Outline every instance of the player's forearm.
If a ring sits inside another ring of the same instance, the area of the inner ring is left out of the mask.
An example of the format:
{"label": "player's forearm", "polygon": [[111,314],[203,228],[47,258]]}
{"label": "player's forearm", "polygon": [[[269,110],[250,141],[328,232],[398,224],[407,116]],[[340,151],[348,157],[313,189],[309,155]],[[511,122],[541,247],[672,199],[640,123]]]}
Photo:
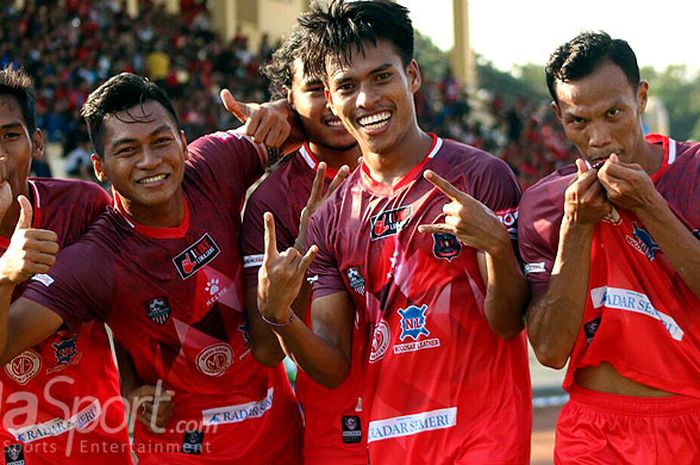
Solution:
{"label": "player's forearm", "polygon": [[500,336],[507,339],[517,336],[524,327],[523,315],[526,307],[529,294],[527,283],[521,271],[514,252],[509,240],[507,238],[502,247],[496,251],[486,254],[487,280],[487,289],[485,301],[485,314],[490,327]]}
{"label": "player's forearm", "polygon": [[308,375],[318,383],[331,388],[338,386],[347,376],[349,372],[350,361],[343,354],[340,349],[330,342],[323,339],[316,334],[297,317],[287,326],[273,328],[285,353]]}
{"label": "player's forearm", "polygon": [[273,367],[278,365],[284,357],[284,352],[280,346],[276,336],[269,326],[261,318],[258,312],[257,299],[257,288],[253,287],[246,290],[246,310],[248,322],[248,328],[253,355],[256,360],[263,365]]}
{"label": "player's forearm", "polygon": [[561,226],[558,250],[547,291],[541,296],[532,300],[526,314],[528,336],[538,359],[542,364],[554,368],[561,368],[565,365],[577,338],[582,322],[586,299],[590,266],[591,241],[593,233],[593,226],[571,226],[565,218]]}
{"label": "player's forearm", "polygon": [[655,202],[647,208],[636,212],[640,219],[662,251],[675,271],[679,274],[681,278],[694,294],[700,298],[700,241],[683,224],[670,209],[664,199],[659,195]]}

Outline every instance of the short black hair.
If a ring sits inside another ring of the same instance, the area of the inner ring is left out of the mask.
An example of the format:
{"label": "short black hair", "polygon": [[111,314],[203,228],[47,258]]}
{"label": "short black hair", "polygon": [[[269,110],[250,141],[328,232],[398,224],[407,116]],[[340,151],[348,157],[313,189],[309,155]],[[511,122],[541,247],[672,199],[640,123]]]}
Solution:
{"label": "short black hair", "polygon": [[[134,107],[142,105],[150,100],[158,102],[166,109],[173,119],[178,130],[180,130],[180,122],[170,100],[164,90],[159,87],[154,83],[140,76],[125,72],[114,76],[101,85],[89,95],[81,110],[81,114],[86,120],[89,135],[97,156],[102,156],[104,147],[101,139],[104,119],[108,116],[129,110]],[[149,121],[142,115],[134,115],[129,112],[130,122],[142,122]]]}
{"label": "short black hair", "polygon": [[408,9],[389,0],[331,0],[327,7],[319,1],[313,3],[309,12],[300,16],[299,23],[306,32],[306,49],[302,56],[305,71],[326,78],[326,61],[329,56],[345,65],[349,65],[352,52],[364,52],[368,42],[375,46],[379,40],[386,40],[391,43],[400,57],[404,66],[408,66],[413,58],[414,50],[414,31]]}
{"label": "short black hair", "polygon": [[15,69],[11,65],[0,70],[0,96],[9,96],[13,97],[19,106],[30,137],[36,132],[36,95],[33,81],[29,75],[21,68]]}
{"label": "short black hair", "polygon": [[632,88],[636,91],[640,82],[640,73],[635,53],[626,41],[619,39],[613,39],[605,32],[594,32],[588,31],[580,34],[571,40],[558,47],[550,57],[545,68],[546,80],[550,94],[557,103],[556,82],[569,82],[583,78],[593,73],[597,67],[607,61],[611,62],[620,67],[626,76]]}
{"label": "short black hair", "polygon": [[265,66],[261,68],[261,72],[268,80],[271,99],[286,98],[288,89],[291,89],[291,85],[293,78],[295,60],[303,53],[305,41],[305,31],[299,27],[295,27],[293,31],[288,35],[280,46],[272,55],[271,59]]}

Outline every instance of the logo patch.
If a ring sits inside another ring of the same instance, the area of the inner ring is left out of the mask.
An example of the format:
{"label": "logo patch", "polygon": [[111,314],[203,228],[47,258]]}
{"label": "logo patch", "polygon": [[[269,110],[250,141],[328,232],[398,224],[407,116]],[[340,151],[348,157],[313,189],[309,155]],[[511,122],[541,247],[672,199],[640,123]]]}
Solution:
{"label": "logo patch", "polygon": [[182,445],[181,452],[186,454],[199,455],[202,453],[203,440],[204,436],[204,431],[187,431],[184,435]]}
{"label": "logo patch", "polygon": [[343,443],[350,444],[357,443],[361,442],[362,434],[361,429],[361,425],[359,416],[343,416],[341,420],[342,435],[342,439]]}
{"label": "logo patch", "polygon": [[32,350],[27,350],[17,356],[5,365],[5,370],[8,376],[15,380],[19,385],[25,385],[40,372],[41,366],[41,358],[37,353]]}
{"label": "logo patch", "polygon": [[601,321],[601,317],[598,317],[584,324],[584,330],[586,337],[586,341],[589,345],[591,341],[597,330],[599,326]]}
{"label": "logo patch", "polygon": [[249,322],[247,317],[244,317],[244,320],[242,324],[237,327],[238,331],[241,332],[242,337],[244,341],[244,347],[249,349],[250,345]]}
{"label": "logo patch", "polygon": [[212,261],[220,252],[220,248],[213,240],[209,234],[205,233],[202,237],[174,258],[173,262],[178,272],[182,279],[187,279],[208,263]]}
{"label": "logo patch", "polygon": [[412,215],[412,206],[408,205],[394,209],[384,211],[370,218],[371,227],[370,232],[371,240],[381,239],[396,234],[406,226],[410,220]]}
{"label": "logo patch", "polygon": [[544,261],[540,262],[532,263],[525,264],[524,269],[525,275],[528,275],[534,273],[542,273],[546,272],[545,263]]}
{"label": "logo patch", "polygon": [[372,442],[391,438],[409,436],[422,433],[428,431],[450,428],[457,424],[457,407],[447,408],[379,420],[369,422],[368,438],[368,442]]}
{"label": "logo patch", "polygon": [[52,284],[53,284],[54,280],[50,275],[46,274],[36,274],[31,277],[31,280],[37,281],[41,283],[45,286],[48,287]]}
{"label": "logo patch", "polygon": [[224,343],[219,343],[210,346],[202,350],[196,357],[196,363],[199,371],[208,376],[217,377],[222,376],[231,365],[233,358],[233,352],[230,346]]}
{"label": "logo patch", "polygon": [[692,231],[693,235],[698,239],[700,240],[700,229],[695,229],[697,230]]}
{"label": "logo patch", "polygon": [[11,444],[4,447],[5,465],[25,465],[24,453],[22,444]]}
{"label": "logo patch", "polygon": [[654,259],[656,251],[660,250],[660,249],[651,236],[646,230],[637,226],[636,222],[633,222],[633,238],[628,235],[626,237],[627,242],[634,248],[641,253],[646,256],[650,262]]}
{"label": "logo patch", "polygon": [[430,332],[426,327],[426,318],[427,304],[420,307],[412,305],[405,309],[399,309],[398,313],[401,318],[401,333],[399,337],[401,341],[411,338],[414,342],[409,342],[402,344],[397,344],[393,346],[393,352],[398,355],[402,353],[415,352],[420,350],[438,347],[440,346],[440,338],[421,339],[421,336],[429,336]]}
{"label": "logo patch", "polygon": [[145,304],[146,312],[148,318],[157,324],[161,326],[165,324],[168,321],[171,311],[167,297],[159,297],[161,298],[156,298]]}
{"label": "logo patch", "polygon": [[505,226],[509,234],[510,240],[517,240],[517,225],[519,213],[518,207],[500,210],[494,212],[499,221]]}
{"label": "logo patch", "polygon": [[75,335],[64,339],[56,343],[52,343],[52,347],[54,350],[54,355],[56,360],[56,364],[53,368],[47,369],[47,373],[50,373],[61,370],[68,366],[76,364],[82,359],[82,353],[78,352],[76,341],[77,336]]}
{"label": "logo patch", "polygon": [[224,424],[232,424],[242,422],[249,419],[262,417],[273,406],[274,392],[274,388],[270,387],[267,391],[265,397],[259,400],[246,403],[204,410],[202,412],[203,424],[206,426]]}
{"label": "logo patch", "polygon": [[365,281],[360,272],[358,267],[351,267],[346,270],[346,274],[350,285],[357,293],[364,296],[366,289],[365,285]]}
{"label": "logo patch", "polygon": [[382,319],[376,326],[373,333],[371,350],[368,362],[373,363],[383,358],[390,344],[390,330],[388,324]]}
{"label": "logo patch", "polygon": [[461,253],[462,248],[461,244],[455,235],[447,233],[433,233],[434,246],[433,249],[434,255],[438,258],[444,259],[451,261]]}

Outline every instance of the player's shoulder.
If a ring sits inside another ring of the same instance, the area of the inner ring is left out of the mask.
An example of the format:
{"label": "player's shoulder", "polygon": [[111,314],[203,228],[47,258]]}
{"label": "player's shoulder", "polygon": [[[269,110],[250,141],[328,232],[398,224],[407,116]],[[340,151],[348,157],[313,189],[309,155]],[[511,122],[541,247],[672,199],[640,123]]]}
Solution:
{"label": "player's shoulder", "polygon": [[466,176],[472,178],[499,177],[515,179],[511,169],[503,160],[481,149],[456,141],[449,139],[440,139],[441,146],[435,155],[435,162],[431,164],[431,168],[439,174],[449,180],[458,177]]}
{"label": "player's shoulder", "polygon": [[700,163],[700,142],[682,141],[676,141],[676,162],[679,162],[679,165],[687,163],[691,164],[695,164]]}
{"label": "player's shoulder", "polygon": [[281,199],[288,198],[291,191],[294,187],[295,183],[308,177],[313,178],[314,173],[309,169],[307,173],[299,169],[299,162],[297,153],[285,157],[279,162],[271,172],[267,175],[253,191],[248,201],[250,203],[259,203],[257,202],[269,203],[273,201],[278,204]]}
{"label": "player's shoulder", "polygon": [[521,210],[524,205],[545,201],[556,202],[562,199],[565,191],[570,184],[576,173],[576,165],[570,164],[556,170],[537,181],[537,182],[524,191],[521,202]]}
{"label": "player's shoulder", "polygon": [[77,179],[53,178],[37,178],[33,177],[29,180],[39,189],[41,193],[45,193],[56,197],[69,195],[73,197],[86,199],[84,197],[93,195],[102,197],[109,194],[99,185],[95,182]]}

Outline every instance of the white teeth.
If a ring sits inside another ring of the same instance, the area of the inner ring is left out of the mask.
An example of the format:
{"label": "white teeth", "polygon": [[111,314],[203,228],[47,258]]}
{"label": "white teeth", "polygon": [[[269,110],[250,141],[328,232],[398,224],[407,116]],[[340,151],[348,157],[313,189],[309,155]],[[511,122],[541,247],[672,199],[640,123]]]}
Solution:
{"label": "white teeth", "polygon": [[165,179],[167,175],[163,174],[146,178],[145,178],[139,181],[139,184],[150,184],[158,182]]}
{"label": "white teeth", "polygon": [[334,120],[330,120],[326,122],[327,125],[333,127],[341,127],[342,125],[342,121],[335,119]]}
{"label": "white teeth", "polygon": [[358,121],[361,126],[365,127],[371,125],[376,125],[378,127],[382,125],[377,123],[383,123],[389,120],[392,114],[388,111],[360,118]]}

